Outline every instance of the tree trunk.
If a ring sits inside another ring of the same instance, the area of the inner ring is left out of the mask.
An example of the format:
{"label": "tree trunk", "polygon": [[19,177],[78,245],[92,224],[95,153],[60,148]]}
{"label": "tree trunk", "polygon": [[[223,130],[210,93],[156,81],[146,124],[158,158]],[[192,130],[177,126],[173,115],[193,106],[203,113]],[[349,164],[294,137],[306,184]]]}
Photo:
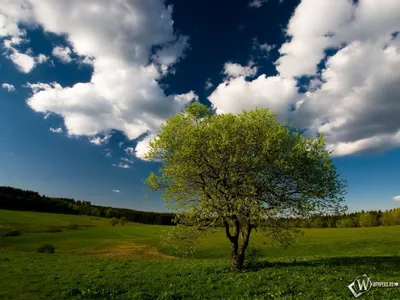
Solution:
{"label": "tree trunk", "polygon": [[249,242],[249,240],[252,228],[252,225],[249,224],[246,229],[245,233],[244,234],[244,238],[240,248],[239,247],[238,239],[232,241],[231,263],[232,268],[235,270],[240,270],[244,267],[245,252],[248,246]]}
{"label": "tree trunk", "polygon": [[244,264],[244,253],[239,253],[233,254],[232,252],[231,261],[231,265],[233,270],[241,270],[243,268]]}
{"label": "tree trunk", "polygon": [[243,264],[244,263],[240,264],[239,253],[239,249],[238,240],[234,240],[231,244],[232,249],[231,252],[231,263],[232,269],[237,270],[242,268]]}

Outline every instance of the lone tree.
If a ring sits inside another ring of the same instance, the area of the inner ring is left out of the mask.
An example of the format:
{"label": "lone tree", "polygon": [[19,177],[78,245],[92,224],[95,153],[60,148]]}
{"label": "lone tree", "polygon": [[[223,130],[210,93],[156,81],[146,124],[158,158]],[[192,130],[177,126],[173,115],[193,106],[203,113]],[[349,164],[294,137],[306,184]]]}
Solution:
{"label": "lone tree", "polygon": [[121,217],[119,220],[119,224],[122,226],[124,226],[127,221],[126,217]]}
{"label": "lone tree", "polygon": [[329,152],[325,150],[325,141],[322,135],[317,138],[306,138],[288,125],[279,123],[273,114],[266,109],[258,109],[251,111],[244,111],[239,115],[228,114],[216,115],[206,106],[196,102],[166,121],[156,138],[152,140],[145,158],[163,162],[158,175],[151,173],[146,182],[152,190],[163,190],[167,206],[177,212],[176,225],[173,229],[173,237],[185,247],[193,245],[203,233],[222,225],[231,246],[231,264],[233,269],[242,269],[252,229],[267,233],[270,238],[286,246],[293,240],[295,229],[285,222],[286,217],[306,217],[315,213],[338,213],[345,209],[341,204],[345,190],[345,182],[340,179],[329,157]]}

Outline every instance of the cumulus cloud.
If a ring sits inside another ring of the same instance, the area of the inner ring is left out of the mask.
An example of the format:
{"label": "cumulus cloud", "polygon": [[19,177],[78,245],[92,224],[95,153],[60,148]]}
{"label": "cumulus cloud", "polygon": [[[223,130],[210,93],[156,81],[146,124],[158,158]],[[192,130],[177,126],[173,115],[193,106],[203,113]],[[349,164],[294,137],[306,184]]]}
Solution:
{"label": "cumulus cloud", "polygon": [[38,54],[40,55],[37,55],[35,59],[38,64],[44,63],[48,61],[49,57],[43,54]]}
{"label": "cumulus cloud", "polygon": [[131,159],[123,157],[122,159],[121,157],[121,161],[126,162],[124,163],[132,164],[134,161]]}
{"label": "cumulus cloud", "polygon": [[89,139],[90,143],[92,143],[96,145],[102,145],[107,143],[111,136],[112,135],[106,135],[103,137],[97,136],[90,138]]}
{"label": "cumulus cloud", "polygon": [[[263,75],[251,81],[242,77],[235,79],[225,79],[208,98],[219,112],[238,112],[242,109],[252,109],[256,107],[267,107],[293,122],[295,126],[307,130],[306,135],[313,135],[323,132],[327,138],[328,149],[333,150],[335,155],[346,155],[367,151],[380,151],[400,146],[400,103],[398,99],[400,95],[400,46],[399,36],[395,33],[400,31],[400,1],[388,1],[360,0],[356,2],[345,0],[303,0],[297,7],[288,24],[286,31],[288,39],[279,49],[280,56],[275,63],[278,74],[270,77]],[[303,80],[307,81],[305,93],[298,94],[298,87]],[[271,84],[273,78],[278,84]],[[252,90],[256,82],[257,89]],[[278,85],[284,85],[283,89]]]}
{"label": "cumulus cloud", "polygon": [[250,62],[248,66],[243,66],[239,64],[235,63],[228,62],[224,64],[224,68],[223,72],[226,76],[228,78],[234,78],[242,76],[247,77],[254,77],[257,73],[257,67],[252,64],[254,63]]}
{"label": "cumulus cloud", "polygon": [[111,190],[113,191],[111,192],[120,193],[120,190],[114,189],[115,190]]}
{"label": "cumulus cloud", "polygon": [[273,112],[277,114],[284,115],[288,114],[288,105],[295,102],[300,97],[297,93],[296,82],[294,79],[275,76],[267,77],[266,75],[262,75],[252,81],[246,81],[245,76],[240,76],[236,78],[231,78],[220,84],[208,98],[216,109],[217,113],[239,113],[243,110],[258,108],[268,108]]}
{"label": "cumulus cloud", "polygon": [[66,63],[68,63],[72,61],[71,55],[72,53],[71,49],[69,47],[65,47],[57,46],[52,50],[52,55],[58,58],[61,62]]}
{"label": "cumulus cloud", "polygon": [[130,168],[130,165],[122,162],[117,163],[119,164],[112,164],[112,166],[120,168],[126,169]]}
{"label": "cumulus cloud", "polygon": [[393,197],[393,200],[398,201],[400,201],[400,195]]}
{"label": "cumulus cloud", "polygon": [[24,32],[21,32],[19,36],[12,37],[3,41],[3,45],[5,49],[5,54],[6,58],[10,59],[16,66],[18,70],[24,73],[28,73],[34,68],[35,64],[35,58],[30,55],[28,51],[25,53],[20,52],[16,47],[22,43],[26,43],[29,41],[23,37]]}
{"label": "cumulus cloud", "polygon": [[63,131],[61,127],[57,128],[50,128],[50,131],[54,133],[62,133]]}
{"label": "cumulus cloud", "polygon": [[134,155],[135,151],[135,148],[131,147],[128,147],[123,150],[128,154],[133,155]]}
{"label": "cumulus cloud", "polygon": [[2,88],[7,90],[9,92],[14,92],[16,90],[14,86],[14,85],[7,83],[3,83],[2,86]]}
{"label": "cumulus cloud", "polygon": [[206,81],[205,85],[205,89],[208,90],[213,87],[213,83],[211,82],[211,78],[208,78]]}
{"label": "cumulus cloud", "polygon": [[263,7],[261,6],[269,1],[267,0],[253,0],[247,5],[250,7],[254,8],[258,8]]}
{"label": "cumulus cloud", "polygon": [[131,141],[145,134],[157,132],[164,121],[170,116],[178,112],[196,97],[192,91],[179,95],[167,95],[157,82],[161,77],[171,73],[174,64],[181,59],[188,46],[188,37],[176,35],[173,28],[172,6],[165,6],[164,2],[159,0],[125,1],[70,1],[66,3],[62,1],[8,1],[2,8],[1,14],[7,19],[7,29],[1,30],[17,36],[23,25],[40,26],[44,31],[65,36],[70,49],[76,56],[86,58],[92,65],[94,70],[90,82],[79,82],[70,87],[62,86],[58,83],[31,83],[32,94],[27,102],[32,109],[45,114],[51,112],[63,117],[68,135],[81,135],[92,136],[106,133],[113,129],[123,132]]}

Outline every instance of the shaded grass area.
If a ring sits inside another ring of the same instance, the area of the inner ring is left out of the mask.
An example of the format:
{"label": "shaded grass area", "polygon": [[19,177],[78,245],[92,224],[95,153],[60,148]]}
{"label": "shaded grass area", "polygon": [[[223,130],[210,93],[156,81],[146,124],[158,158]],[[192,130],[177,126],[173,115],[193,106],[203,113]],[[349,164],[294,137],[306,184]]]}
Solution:
{"label": "shaded grass area", "polygon": [[[173,260],[105,259],[64,254],[46,254],[0,251],[0,295],[0,299],[206,299],[354,299],[347,287],[357,276],[366,273],[376,281],[400,281],[400,257],[341,257],[321,259],[305,259],[295,262],[283,259],[277,260],[262,261],[254,269],[243,272],[231,272],[223,260],[193,260],[187,259]],[[400,288],[372,288],[365,299],[400,299]]]}

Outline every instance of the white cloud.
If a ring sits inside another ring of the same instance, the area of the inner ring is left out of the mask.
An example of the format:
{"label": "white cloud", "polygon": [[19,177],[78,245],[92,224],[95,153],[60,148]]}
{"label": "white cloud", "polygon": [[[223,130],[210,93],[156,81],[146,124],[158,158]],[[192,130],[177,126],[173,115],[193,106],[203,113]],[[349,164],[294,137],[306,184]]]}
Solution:
{"label": "white cloud", "polygon": [[112,153],[111,149],[108,149],[108,148],[104,150],[105,152],[105,156],[110,158],[111,156],[112,158]]}
{"label": "white cloud", "polygon": [[123,150],[128,154],[133,155],[134,155],[135,151],[136,150],[132,147],[128,147]]}
{"label": "white cloud", "polygon": [[208,78],[205,84],[205,89],[208,90],[213,87],[213,83],[211,82],[211,78]]}
{"label": "white cloud", "polygon": [[71,55],[72,53],[71,49],[69,47],[65,47],[57,46],[52,50],[52,55],[58,58],[61,62],[66,63],[68,63],[72,61]]}
{"label": "white cloud", "polygon": [[121,148],[123,146],[124,142],[122,142],[122,141],[118,143],[119,148]]}
{"label": "white cloud", "polygon": [[54,133],[62,133],[63,131],[61,127],[57,128],[50,128],[50,131]]}
{"label": "white cloud", "polygon": [[3,83],[2,86],[2,88],[6,89],[8,92],[14,92],[16,90],[14,86],[14,85],[7,83]]}
{"label": "white cloud", "polygon": [[[278,49],[281,55],[276,62],[278,74],[269,78],[265,76],[249,81],[242,77],[232,80],[225,80],[216,89],[209,98],[219,112],[239,112],[243,109],[252,109],[256,107],[266,107],[303,129],[307,129],[306,135],[313,135],[324,131],[329,149],[334,150],[334,155],[348,155],[359,152],[379,151],[400,146],[400,123],[398,117],[400,113],[400,71],[400,38],[392,33],[400,31],[400,1],[391,1],[359,0],[357,5],[347,0],[302,0],[290,20],[286,32],[291,38]],[[298,94],[296,86],[300,85],[299,77],[308,81],[306,94]],[[287,107],[296,107],[295,111],[288,113]],[[318,65],[323,61],[323,69],[318,71]]]}
{"label": "white cloud", "polygon": [[157,136],[154,134],[150,134],[148,135],[137,143],[135,150],[135,155],[139,158],[140,158],[146,161],[145,156],[149,149],[149,142]]}
{"label": "white cloud", "polygon": [[263,6],[262,5],[268,2],[268,0],[253,0],[249,3],[249,7],[255,8],[259,8]]}
{"label": "white cloud", "polygon": [[219,85],[208,98],[216,109],[218,113],[239,113],[243,110],[258,108],[268,108],[273,112],[282,116],[288,115],[288,110],[289,104],[294,104],[299,97],[297,93],[296,82],[294,79],[287,79],[276,76],[267,77],[262,75],[252,81],[246,81],[245,77],[243,76],[227,80]]}
{"label": "white cloud", "polygon": [[113,191],[111,192],[120,193],[120,190],[114,189],[115,190],[111,190]]}
{"label": "white cloud", "polygon": [[[7,31],[16,35],[20,30],[17,24],[41,25],[44,31],[65,36],[70,49],[78,57],[88,58],[92,63],[94,71],[89,82],[80,82],[66,88],[57,83],[33,83],[29,85],[33,93],[26,103],[34,110],[43,113],[54,113],[63,117],[68,136],[81,135],[92,136],[106,133],[113,129],[123,132],[129,139],[133,140],[147,133],[154,133],[158,131],[162,122],[179,111],[194,99],[195,94],[190,92],[180,95],[166,95],[157,80],[173,71],[173,65],[181,58],[188,44],[187,37],[174,34],[172,15],[172,6],[166,7],[162,0],[130,1],[71,1],[67,3],[60,1],[21,1],[15,0],[3,6],[1,14],[14,24],[7,27]],[[153,47],[159,48],[156,52],[152,53]],[[21,6],[24,2],[29,5]]]}
{"label": "white cloud", "polygon": [[99,136],[94,137],[90,138],[89,139],[90,143],[92,143],[96,145],[102,145],[107,143],[111,136],[112,135],[106,135],[102,138]]}
{"label": "white cloud", "polygon": [[4,55],[13,62],[21,72],[25,73],[29,73],[33,69],[35,65],[35,61],[34,57],[30,56],[28,50],[26,53],[22,53],[17,49],[15,47],[23,43],[29,42],[28,40],[23,38],[23,32],[20,33],[22,37],[18,36],[12,37],[3,41],[3,45],[6,50]]}
{"label": "white cloud", "polygon": [[35,57],[37,58],[35,58],[37,63],[39,64],[44,63],[48,61],[49,57],[47,57],[47,56],[43,54],[40,54]]}
{"label": "white cloud", "polygon": [[234,78],[242,76],[247,77],[253,77],[256,75],[257,71],[257,67],[253,66],[253,62],[250,62],[248,66],[243,66],[239,64],[235,63],[228,62],[224,64],[224,68],[223,72],[226,76],[228,78]]}
{"label": "white cloud", "polygon": [[121,158],[122,161],[126,163],[132,164],[134,161],[128,158],[122,157],[124,158]]}
{"label": "white cloud", "polygon": [[398,201],[400,201],[400,195],[398,196],[393,197],[393,200]]}
{"label": "white cloud", "polygon": [[276,45],[271,45],[267,43],[263,43],[265,44],[261,44],[260,43],[259,48],[262,50],[268,53],[276,47]]}
{"label": "white cloud", "polygon": [[126,169],[130,168],[130,165],[125,163],[120,162],[117,164],[112,164],[112,166]]}

